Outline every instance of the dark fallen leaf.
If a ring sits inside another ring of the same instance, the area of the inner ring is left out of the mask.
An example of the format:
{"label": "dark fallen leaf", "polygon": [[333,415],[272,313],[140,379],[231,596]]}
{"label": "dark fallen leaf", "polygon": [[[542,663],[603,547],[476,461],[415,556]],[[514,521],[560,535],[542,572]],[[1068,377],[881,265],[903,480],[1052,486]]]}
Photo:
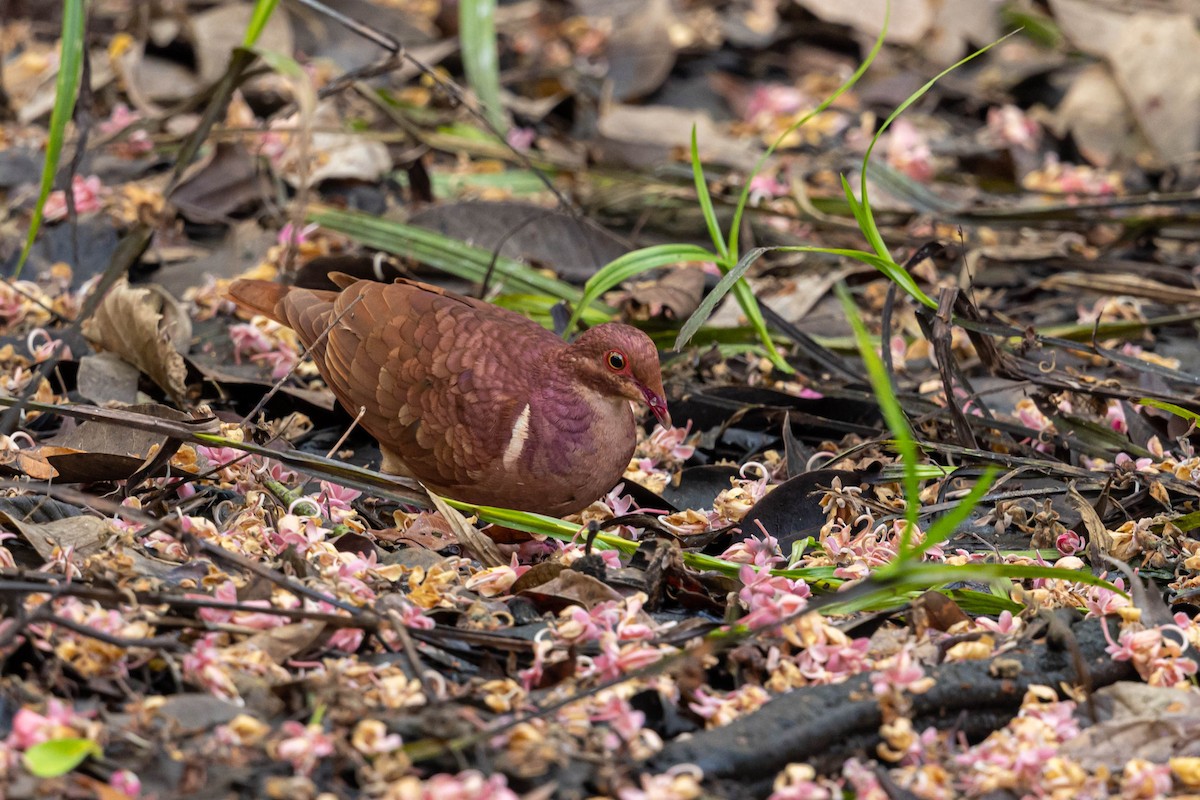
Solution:
{"label": "dark fallen leaf", "polygon": [[739,427],[760,430],[775,429],[786,412],[790,412],[791,420],[799,438],[808,441],[840,438],[849,432],[872,437],[878,433],[881,417],[877,404],[853,398],[830,396],[818,398],[802,398],[779,391],[757,387],[727,386],[689,393],[671,402],[672,417],[679,424],[690,419],[695,429],[704,431],[725,424],[737,413]]}
{"label": "dark fallen leaf", "polygon": [[[106,215],[91,215],[79,218],[77,226],[65,224],[43,226],[40,235],[31,250],[28,261],[23,269],[25,275],[43,275],[56,263],[66,262],[72,265],[72,284],[77,287],[87,280],[103,272],[111,260],[119,239],[118,231]],[[5,273],[10,274],[15,267],[21,250],[21,244],[15,241],[11,251],[6,245],[0,252]]]}
{"label": "dark fallen leaf", "polygon": [[326,624],[313,620],[304,620],[264,630],[246,639],[243,646],[250,650],[257,649],[263,651],[274,663],[282,663],[310,647],[324,631]]}
{"label": "dark fallen leaf", "polygon": [[388,283],[404,275],[398,263],[384,253],[377,253],[373,255],[339,255],[319,256],[308,261],[297,270],[294,281],[294,285],[304,288],[326,290],[336,290],[340,288],[328,277],[332,273],[340,273],[356,278]]}
{"label": "dark fallen leaf", "polygon": [[21,495],[0,498],[0,513],[10,518],[33,523],[42,523],[78,517],[84,513],[84,509],[48,497],[36,495]]}
{"label": "dark fallen leaf", "polygon": [[644,486],[633,481],[625,481],[621,494],[630,496],[634,502],[635,507],[639,509],[660,510],[669,514],[679,510],[679,507]]}
{"label": "dark fallen leaf", "polygon": [[[204,346],[192,348],[186,360],[206,379],[219,386],[230,387],[232,392],[244,387],[251,407],[276,383],[267,367],[244,358],[239,362],[234,356],[233,345],[227,334],[227,322],[215,318],[197,324],[196,335]],[[337,407],[335,399],[330,391],[323,389],[309,389],[286,382],[279,391],[285,403],[295,406],[294,400],[299,400],[316,409],[332,411]]]}
{"label": "dark fallen leaf", "polygon": [[136,402],[140,375],[140,371],[134,366],[113,353],[108,352],[83,356],[80,360],[77,376],[78,390],[83,397],[99,405],[105,405],[112,402],[127,404]]}
{"label": "dark fallen leaf", "polygon": [[155,718],[166,723],[176,735],[188,736],[198,734],[230,721],[245,711],[239,705],[206,693],[182,693],[165,697],[154,713]]}
{"label": "dark fallen leaf", "polygon": [[[83,482],[110,482],[129,478],[160,455],[165,457],[164,447],[178,447],[178,441],[167,436],[138,430],[115,423],[87,421],[45,442],[35,452],[44,456],[46,461],[60,473],[59,480],[66,483]],[[189,422],[193,419],[188,415],[165,406],[151,403],[129,406],[122,409],[111,409],[110,413],[128,412],[132,414],[147,415],[176,422]]]}
{"label": "dark fallen leaf", "polygon": [[910,614],[912,627],[919,635],[930,629],[945,632],[957,624],[969,621],[970,617],[964,612],[958,604],[941,592],[930,590],[917,597],[912,603]]}
{"label": "dark fallen leaf", "polygon": [[710,509],[714,500],[719,493],[731,487],[731,480],[740,476],[739,468],[732,466],[707,465],[685,468],[679,472],[663,491],[663,497],[677,509]]}
{"label": "dark fallen leaf", "polygon": [[564,279],[579,282],[587,280],[601,266],[628,252],[628,247],[597,224],[565,213],[522,202],[465,201],[437,206],[417,213],[410,219],[411,223],[486,250],[498,251],[502,256],[553,269]]}
{"label": "dark fallen leaf", "polygon": [[671,72],[676,60],[676,51],[671,42],[670,29],[675,23],[675,16],[668,0],[649,0],[631,3],[623,0],[577,0],[574,4],[582,13],[592,18],[607,18],[611,27],[605,56],[609,66],[606,78],[615,99],[622,102],[647,96],[659,87]]}
{"label": "dark fallen leaf", "polygon": [[663,319],[673,321],[687,319],[699,306],[704,294],[706,274],[698,268],[680,267],[666,271],[658,280],[633,283],[625,293],[625,298],[622,302],[629,316],[634,319]]}
{"label": "dark fallen leaf", "polygon": [[512,594],[519,595],[528,590],[534,589],[556,578],[567,567],[560,562],[543,561],[533,566],[516,580],[510,590]]}
{"label": "dark fallen leaf", "polygon": [[1166,687],[1152,686],[1131,682],[1121,682],[1099,689],[1093,697],[1104,716],[1100,723],[1089,728],[1062,745],[1062,755],[1077,761],[1086,769],[1123,769],[1131,758],[1140,758],[1155,763],[1163,763],[1172,758],[1200,756],[1200,700],[1190,693],[1181,693]]}
{"label": "dark fallen leaf", "polygon": [[271,192],[271,186],[253,158],[242,145],[226,141],[218,143],[209,158],[194,165],[168,199],[188,221],[201,224],[223,224],[231,221],[232,216],[258,207]]}
{"label": "dark fallen leaf", "polygon": [[691,132],[694,125],[703,162],[747,170],[752,169],[759,149],[747,139],[733,136],[723,131],[708,114],[692,110],[655,105],[640,106],[613,104],[606,107],[597,124],[597,139],[589,145],[599,163],[632,168],[660,169],[663,164],[681,156],[689,151]]}
{"label": "dark fallen leaf", "polygon": [[808,536],[818,536],[827,516],[819,502],[824,495],[822,488],[830,486],[835,478],[840,480],[843,486],[859,486],[863,477],[859,472],[823,469],[801,474],[785,482],[766,495],[748,511],[741,523],[742,536],[760,535],[759,522],[766,532],[777,539],[783,552],[788,553],[793,542]]}

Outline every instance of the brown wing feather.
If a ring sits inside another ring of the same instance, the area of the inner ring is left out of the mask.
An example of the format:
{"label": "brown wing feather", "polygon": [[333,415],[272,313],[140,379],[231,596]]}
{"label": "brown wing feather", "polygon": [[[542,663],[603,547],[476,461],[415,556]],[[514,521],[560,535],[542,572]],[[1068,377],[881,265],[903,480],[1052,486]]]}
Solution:
{"label": "brown wing feather", "polygon": [[282,324],[287,324],[280,307],[280,302],[288,292],[288,287],[270,281],[237,279],[228,287],[227,296],[237,304],[256,313],[266,316]]}
{"label": "brown wing feather", "polygon": [[[475,484],[491,463],[501,458],[512,435],[514,425],[534,389],[538,364],[563,344],[552,334],[517,314],[417,282],[404,281],[386,285],[360,280],[339,293],[299,289],[288,290],[280,305],[286,322],[310,348],[333,393],[353,416],[365,407],[361,422],[412,476],[444,489]],[[322,344],[313,345],[332,323],[333,327]]]}

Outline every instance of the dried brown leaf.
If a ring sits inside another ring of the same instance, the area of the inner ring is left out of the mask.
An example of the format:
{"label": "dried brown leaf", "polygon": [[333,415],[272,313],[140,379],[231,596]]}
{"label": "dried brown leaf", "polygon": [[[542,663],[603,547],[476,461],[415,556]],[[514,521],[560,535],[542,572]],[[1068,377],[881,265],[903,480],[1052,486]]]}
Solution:
{"label": "dried brown leaf", "polygon": [[186,391],[187,368],[181,354],[187,350],[192,331],[190,318],[182,305],[162,289],[153,285],[131,287],[123,280],[115,285],[83,327],[84,334],[96,347],[116,354],[142,371],[157,385],[177,400],[181,400]]}
{"label": "dried brown leaf", "polygon": [[75,556],[81,558],[99,553],[107,540],[114,532],[108,521],[95,517],[84,516],[62,519],[44,523],[25,522],[0,511],[0,524],[19,534],[27,543],[33,547],[41,558],[48,561],[52,558],[56,548],[72,548]]}

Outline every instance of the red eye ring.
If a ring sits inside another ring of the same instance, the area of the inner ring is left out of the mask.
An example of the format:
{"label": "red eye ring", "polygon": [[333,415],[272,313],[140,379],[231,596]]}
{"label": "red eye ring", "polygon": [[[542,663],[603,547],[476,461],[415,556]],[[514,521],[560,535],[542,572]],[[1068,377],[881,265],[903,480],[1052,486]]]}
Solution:
{"label": "red eye ring", "polygon": [[627,360],[624,354],[616,350],[612,350],[605,354],[605,362],[609,369],[615,372],[619,372],[624,371],[627,365]]}

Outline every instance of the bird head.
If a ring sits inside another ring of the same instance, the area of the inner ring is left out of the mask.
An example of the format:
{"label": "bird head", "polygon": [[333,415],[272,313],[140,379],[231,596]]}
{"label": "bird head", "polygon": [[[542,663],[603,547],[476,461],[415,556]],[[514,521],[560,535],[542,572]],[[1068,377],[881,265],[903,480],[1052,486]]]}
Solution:
{"label": "bird head", "polygon": [[569,357],[581,381],[599,392],[647,404],[658,421],[665,427],[670,427],[671,423],[666,404],[657,350],[651,339],[637,328],[618,323],[606,323],[583,332],[568,348]]}

